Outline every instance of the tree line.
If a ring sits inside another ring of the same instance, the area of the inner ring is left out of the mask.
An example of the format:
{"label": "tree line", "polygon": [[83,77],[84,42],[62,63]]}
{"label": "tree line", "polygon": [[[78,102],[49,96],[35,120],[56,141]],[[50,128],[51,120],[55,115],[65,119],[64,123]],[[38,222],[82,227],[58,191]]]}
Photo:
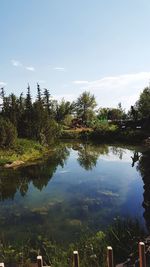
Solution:
{"label": "tree line", "polygon": [[51,140],[59,136],[61,132],[62,126],[77,127],[93,127],[105,120],[110,120],[112,121],[126,119],[131,119],[135,120],[143,118],[150,118],[150,87],[146,87],[140,95],[139,99],[131,108],[127,113],[123,108],[120,102],[116,108],[102,108],[96,109],[97,105],[95,96],[89,92],[85,91],[78,97],[76,101],[71,102],[63,99],[59,102],[51,97],[50,91],[47,89],[41,90],[40,84],[37,84],[37,94],[35,100],[32,99],[30,85],[28,85],[26,94],[24,97],[22,92],[19,97],[12,93],[7,96],[4,88],[1,88],[0,96],[2,101],[0,112],[0,146],[7,146],[15,141],[16,136],[23,138],[34,139],[39,141],[43,144],[49,144]]}

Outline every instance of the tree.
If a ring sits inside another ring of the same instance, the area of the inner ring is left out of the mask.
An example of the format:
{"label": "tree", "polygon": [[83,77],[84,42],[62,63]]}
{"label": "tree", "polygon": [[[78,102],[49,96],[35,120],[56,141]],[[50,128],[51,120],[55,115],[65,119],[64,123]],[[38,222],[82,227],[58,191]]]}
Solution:
{"label": "tree", "polygon": [[81,148],[82,149],[79,149],[78,153],[78,157],[77,161],[79,162],[80,166],[84,168],[86,170],[91,170],[96,166],[99,155],[99,154],[95,149],[93,152],[91,146],[87,144],[83,144]]}
{"label": "tree", "polygon": [[0,146],[6,147],[10,147],[14,145],[15,145],[16,140],[17,136],[17,132],[15,126],[8,120],[1,118],[0,119]]}
{"label": "tree", "polygon": [[142,118],[150,118],[150,86],[148,87],[146,87],[140,95],[139,99],[135,105],[139,113],[139,116]]}
{"label": "tree", "polygon": [[17,98],[12,92],[10,95],[10,114],[9,118],[11,122],[15,125],[16,128],[17,126],[17,121],[18,111],[17,102]]}
{"label": "tree", "polygon": [[37,101],[41,103],[42,102],[41,89],[39,84],[37,82]]}
{"label": "tree", "polygon": [[45,88],[44,90],[44,94],[43,101],[44,107],[50,117],[51,111],[51,106],[50,95],[49,90]]}
{"label": "tree", "polygon": [[30,85],[28,83],[27,92],[27,93],[25,101],[25,109],[29,111],[32,111],[32,102],[30,89]]}
{"label": "tree", "polygon": [[1,96],[3,102],[2,105],[2,116],[6,118],[8,117],[9,119],[10,113],[10,97],[6,97],[5,94],[4,88],[1,88],[0,96]]}
{"label": "tree", "polygon": [[119,103],[117,108],[103,108],[99,109],[99,111],[97,112],[99,112],[97,117],[102,120],[120,120],[124,118],[125,118],[126,114],[125,116],[125,112],[122,108],[121,103]]}
{"label": "tree", "polygon": [[5,95],[4,86],[3,88],[2,86],[1,90],[0,95],[2,99],[3,101],[5,97]]}
{"label": "tree", "polygon": [[56,102],[56,113],[55,118],[57,122],[63,122],[63,121],[67,115],[71,115],[72,112],[74,108],[74,103],[68,102],[70,101],[65,101],[63,98],[60,103]]}
{"label": "tree", "polygon": [[78,98],[76,102],[76,106],[77,116],[82,119],[82,123],[83,122],[85,126],[88,126],[88,122],[93,116],[94,118],[94,109],[97,105],[96,103],[95,96],[91,94],[89,94],[91,93],[86,91],[82,93]]}
{"label": "tree", "polygon": [[110,109],[108,108],[100,108],[98,111],[98,113],[97,118],[103,121],[104,120],[108,120],[108,113]]}
{"label": "tree", "polygon": [[138,112],[137,108],[131,105],[131,107],[129,113],[129,117],[133,119],[135,121],[137,121],[138,117]]}
{"label": "tree", "polygon": [[41,144],[44,145],[50,145],[55,139],[59,137],[61,133],[61,129],[60,125],[56,123],[56,121],[52,119],[53,120],[49,120],[45,121],[45,122],[40,132],[40,137],[39,139]]}
{"label": "tree", "polygon": [[[19,124],[20,125],[19,130],[19,135],[22,137],[32,138],[33,136],[33,108],[31,94],[30,89],[30,85],[28,84],[26,97],[24,101],[24,111],[20,119]],[[20,104],[22,105],[22,95],[20,99],[21,100]]]}

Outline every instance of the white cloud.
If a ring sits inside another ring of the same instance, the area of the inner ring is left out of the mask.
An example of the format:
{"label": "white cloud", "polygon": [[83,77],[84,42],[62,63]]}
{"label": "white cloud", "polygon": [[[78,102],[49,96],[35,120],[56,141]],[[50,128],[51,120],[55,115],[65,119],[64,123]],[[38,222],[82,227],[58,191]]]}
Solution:
{"label": "white cloud", "polygon": [[12,59],[11,62],[13,66],[17,67],[21,67],[22,65],[22,63],[17,60]]}
{"label": "white cloud", "polygon": [[8,84],[2,81],[0,81],[0,86],[2,87],[7,85]]}
{"label": "white cloud", "polygon": [[64,72],[65,70],[65,68],[63,67],[54,67],[53,70],[60,71]]}
{"label": "white cloud", "polygon": [[[127,108],[127,109],[137,101],[139,97],[140,92],[144,89],[143,88],[149,84],[150,74],[150,72],[140,72],[138,73],[128,74],[124,74],[116,76],[110,76],[102,78],[98,80],[86,82],[87,83],[83,85],[85,86],[80,87],[80,90],[88,90],[95,95],[98,103],[98,105],[107,107],[116,106],[120,102],[122,103],[123,107]],[[76,85],[80,85],[83,83],[76,83]]]}
{"label": "white cloud", "polygon": [[28,66],[26,67],[25,68],[25,69],[33,72],[35,71],[35,68],[32,66]]}
{"label": "white cloud", "polygon": [[32,66],[24,66],[20,61],[13,59],[12,58],[11,63],[14,67],[22,67],[27,70],[32,71],[34,72],[35,70],[36,69]]}
{"label": "white cloud", "polygon": [[77,80],[72,82],[75,84],[80,84],[78,85],[82,84],[80,85],[84,84],[88,84],[90,82],[83,80]]}

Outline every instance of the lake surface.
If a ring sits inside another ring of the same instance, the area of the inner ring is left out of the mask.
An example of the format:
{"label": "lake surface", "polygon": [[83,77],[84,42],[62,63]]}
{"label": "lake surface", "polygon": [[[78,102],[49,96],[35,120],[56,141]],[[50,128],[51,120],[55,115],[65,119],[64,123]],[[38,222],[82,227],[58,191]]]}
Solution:
{"label": "lake surface", "polygon": [[94,232],[105,229],[109,225],[118,217],[125,218],[127,217],[138,218],[145,227],[149,230],[150,222],[150,198],[149,194],[150,182],[150,152],[140,147],[115,145],[95,145],[78,143],[64,143],[56,146],[53,153],[46,159],[31,166],[22,167],[15,170],[0,169],[0,238],[12,242],[18,241],[22,242],[30,238],[35,238],[41,235],[58,242],[62,244],[76,241],[83,234],[89,232]]}

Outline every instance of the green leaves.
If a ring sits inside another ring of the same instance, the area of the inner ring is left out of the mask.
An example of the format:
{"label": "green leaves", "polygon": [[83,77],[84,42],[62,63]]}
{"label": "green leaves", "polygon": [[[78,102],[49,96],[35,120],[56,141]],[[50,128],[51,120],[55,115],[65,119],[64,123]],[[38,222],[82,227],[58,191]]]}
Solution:
{"label": "green leaves", "polygon": [[16,142],[17,134],[15,126],[8,120],[4,120],[3,118],[0,118],[0,147],[10,147],[14,146]]}

